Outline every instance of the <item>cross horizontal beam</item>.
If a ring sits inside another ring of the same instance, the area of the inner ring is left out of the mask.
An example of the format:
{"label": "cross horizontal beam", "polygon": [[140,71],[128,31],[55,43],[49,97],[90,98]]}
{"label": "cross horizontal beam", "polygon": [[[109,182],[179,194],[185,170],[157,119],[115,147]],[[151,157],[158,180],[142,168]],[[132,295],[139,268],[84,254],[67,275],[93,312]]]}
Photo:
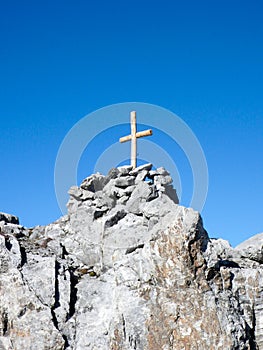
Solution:
{"label": "cross horizontal beam", "polygon": [[[138,132],[136,132],[136,138],[138,138],[146,136],[151,136],[153,132],[152,131],[150,128],[149,130]],[[119,142],[123,143],[128,141],[132,140],[132,135],[126,135],[128,136],[121,137],[119,140]]]}

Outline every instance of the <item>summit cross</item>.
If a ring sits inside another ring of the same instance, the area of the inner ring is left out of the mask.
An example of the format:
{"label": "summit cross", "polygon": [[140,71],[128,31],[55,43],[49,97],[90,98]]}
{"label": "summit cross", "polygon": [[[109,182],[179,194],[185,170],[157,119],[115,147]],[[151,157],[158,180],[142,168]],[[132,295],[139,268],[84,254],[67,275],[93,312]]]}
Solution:
{"label": "summit cross", "polygon": [[131,134],[120,138],[118,141],[122,143],[127,141],[131,141],[131,164],[134,170],[135,167],[136,169],[137,163],[137,138],[138,138],[146,136],[151,136],[152,134],[152,130],[150,129],[143,131],[137,132],[136,127],[137,127],[136,122],[136,112],[132,111],[130,114]]}

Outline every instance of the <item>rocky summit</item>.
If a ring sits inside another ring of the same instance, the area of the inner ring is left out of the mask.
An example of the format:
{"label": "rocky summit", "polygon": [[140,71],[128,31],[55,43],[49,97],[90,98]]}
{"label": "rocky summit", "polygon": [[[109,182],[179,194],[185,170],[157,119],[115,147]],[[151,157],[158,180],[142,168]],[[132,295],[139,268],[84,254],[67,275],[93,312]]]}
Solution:
{"label": "rocky summit", "polygon": [[20,225],[17,217],[0,213],[0,349],[13,350],[80,350],[84,349],[101,350],[156,350],[263,349],[263,235],[258,235],[233,249],[226,240],[210,239],[202,224],[202,220],[198,212],[178,205],[178,199],[169,174],[163,167],[153,171],[150,163],[134,169],[128,166],[111,169],[107,176],[95,174],[85,179],[79,187],[73,186],[69,191],[68,214],[50,225],[27,228]]}

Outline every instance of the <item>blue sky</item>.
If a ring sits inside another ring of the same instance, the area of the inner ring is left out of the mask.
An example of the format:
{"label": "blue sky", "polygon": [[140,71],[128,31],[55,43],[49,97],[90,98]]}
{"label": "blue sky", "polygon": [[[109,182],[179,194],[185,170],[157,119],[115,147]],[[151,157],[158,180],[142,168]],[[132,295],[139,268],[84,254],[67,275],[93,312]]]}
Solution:
{"label": "blue sky", "polygon": [[[18,215],[25,226],[42,225],[55,220],[61,215],[56,199],[54,188],[54,167],[58,150],[65,135],[84,116],[104,106],[131,101],[142,102],[157,105],[172,111],[185,121],[198,138],[206,157],[209,173],[209,189],[206,204],[202,212],[205,227],[212,237],[221,237],[230,241],[233,246],[262,230],[263,167],[262,163],[263,129],[263,5],[261,1],[136,1],[50,1],[17,1],[1,2],[0,9],[0,111],[1,133],[0,210]],[[85,154],[80,163],[79,173],[86,177],[85,168]],[[123,116],[123,124],[128,121],[129,116]]]}

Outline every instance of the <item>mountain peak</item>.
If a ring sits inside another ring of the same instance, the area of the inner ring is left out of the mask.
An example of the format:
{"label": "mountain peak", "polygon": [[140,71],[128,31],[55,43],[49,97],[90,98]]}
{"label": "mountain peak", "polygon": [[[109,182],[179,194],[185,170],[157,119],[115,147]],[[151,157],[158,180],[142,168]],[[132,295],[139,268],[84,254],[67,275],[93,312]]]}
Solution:
{"label": "mountain peak", "polygon": [[0,348],[7,349],[90,349],[112,350],[207,349],[255,349],[263,347],[262,312],[262,298],[261,287],[263,281],[262,256],[256,251],[255,244],[234,249],[224,240],[210,239],[204,228],[200,214],[192,209],[180,206],[170,175],[163,167],[152,171],[152,164],[146,164],[136,168],[125,166],[111,169],[106,176],[97,173],[88,177],[78,186],[71,187],[69,191],[68,214],[50,225],[28,229],[18,224],[18,219],[7,214],[0,214],[0,313],[2,321],[0,332]]}

